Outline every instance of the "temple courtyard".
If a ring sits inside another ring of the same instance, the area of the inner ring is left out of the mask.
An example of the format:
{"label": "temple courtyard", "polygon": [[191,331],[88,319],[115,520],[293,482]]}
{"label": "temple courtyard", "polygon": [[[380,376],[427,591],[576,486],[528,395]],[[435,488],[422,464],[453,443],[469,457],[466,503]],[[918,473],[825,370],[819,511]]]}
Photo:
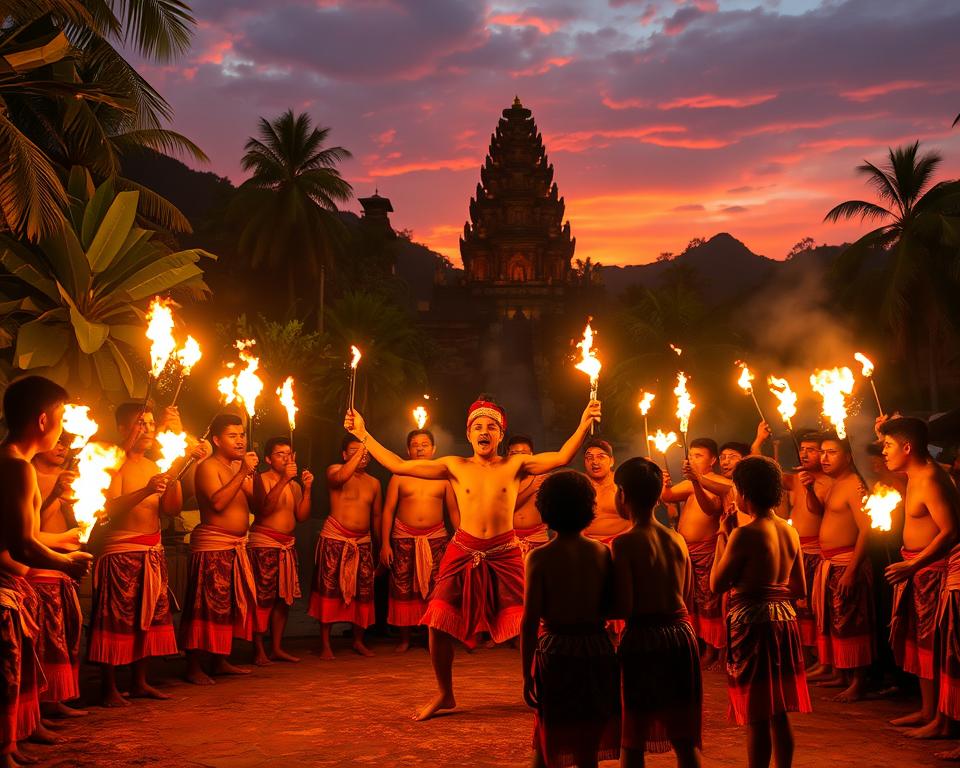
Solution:
{"label": "temple courtyard", "polygon": [[[182,658],[155,662],[155,676],[172,701],[137,701],[130,707],[111,711],[93,705],[90,716],[67,724],[59,731],[66,739],[64,749],[31,747],[30,755],[44,759],[44,766],[209,766],[217,768],[253,768],[257,766],[410,766],[437,768],[442,766],[515,767],[528,765],[533,717],[520,698],[519,651],[507,648],[458,653],[455,669],[460,710],[425,723],[414,723],[409,717],[433,692],[433,678],[426,649],[416,648],[401,656],[393,654],[393,641],[374,641],[375,659],[352,654],[347,639],[340,639],[337,660],[322,662],[316,654],[317,637],[301,637],[290,641],[290,649],[303,657],[299,664],[275,664],[243,678],[220,678],[216,686],[195,687],[176,680],[183,667]],[[956,742],[917,743],[886,723],[909,709],[910,701],[870,700],[851,705],[834,704],[823,689],[813,688],[815,714],[794,717],[797,746],[795,767],[822,768],[947,765],[933,756],[934,751],[954,746]],[[725,678],[720,672],[705,673],[704,766],[744,766],[744,732],[727,724]],[[84,688],[92,697],[96,692],[95,670],[84,668]],[[674,766],[672,755],[650,756],[650,766]]]}

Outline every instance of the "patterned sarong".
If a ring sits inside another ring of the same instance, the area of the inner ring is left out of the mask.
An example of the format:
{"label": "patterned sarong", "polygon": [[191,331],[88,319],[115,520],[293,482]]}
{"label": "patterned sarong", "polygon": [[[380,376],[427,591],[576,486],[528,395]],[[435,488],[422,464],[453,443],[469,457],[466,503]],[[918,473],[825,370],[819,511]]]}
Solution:
{"label": "patterned sarong", "polygon": [[717,535],[700,541],[688,541],[687,544],[693,570],[693,602],[687,605],[693,627],[698,637],[711,646],[718,649],[726,645],[726,635],[723,623],[723,608],[721,596],[710,590],[710,573],[713,565],[716,547]]}
{"label": "patterned sarong", "polygon": [[523,608],[524,566],[517,538],[513,530],[488,539],[477,538],[459,529],[450,541],[441,563],[433,595],[420,622],[450,635],[471,647],[475,646],[477,633],[487,631],[497,644],[518,636]]}
{"label": "patterned sarong", "polygon": [[246,547],[246,536],[238,536],[212,525],[202,524],[194,528],[190,535],[191,559],[181,625],[181,642],[186,650],[201,650],[224,656],[231,654],[233,638],[252,640],[257,591]]}
{"label": "patterned sarong", "polygon": [[0,749],[5,754],[13,753],[17,741],[31,736],[40,722],[39,694],[44,685],[35,649],[35,642],[39,632],[39,602],[35,592],[24,578],[0,572]]}
{"label": "patterned sarong", "polygon": [[619,671],[615,651],[603,624],[578,626],[543,627],[538,639],[534,660],[534,687],[539,706],[536,713],[533,742],[548,768],[580,764],[587,760],[613,760],[620,756],[620,699]]}
{"label": "patterned sarong", "polygon": [[807,590],[807,594],[801,605],[796,605],[797,618],[800,631],[802,644],[806,647],[817,648],[817,622],[813,609],[811,596],[815,582],[817,570],[822,560],[822,555],[818,536],[800,536],[801,552]]}
{"label": "patterned sarong", "polygon": [[47,686],[40,699],[45,702],[64,702],[79,698],[79,673],[82,626],[83,619],[76,585],[72,579],[60,571],[31,569],[26,577],[38,596],[40,605],[40,628],[36,640],[37,655]]}
{"label": "patterned sarong", "polygon": [[526,528],[515,528],[514,531],[518,539],[522,554],[526,557],[529,552],[549,542],[550,539],[548,526],[542,522],[538,525]]}
{"label": "patterned sarong", "polygon": [[152,534],[106,529],[102,553],[96,564],[93,577],[94,592],[88,653],[89,662],[113,665],[126,665],[143,658],[176,654],[177,648],[168,595],[167,566],[159,531]]}
{"label": "patterned sarong", "polygon": [[329,516],[325,522],[316,546],[313,584],[310,597],[308,613],[322,623],[349,622],[364,629],[374,623],[373,583],[374,565],[370,532],[351,531]]}
{"label": "patterned sarong", "polygon": [[698,643],[687,613],[684,609],[673,615],[647,615],[630,617],[618,648],[622,679],[623,719],[622,743],[624,748],[647,752],[666,752],[674,741],[691,743],[698,747],[702,746],[702,724],[703,692]]}
{"label": "patterned sarong", "polygon": [[838,594],[837,585],[852,560],[854,547],[845,547],[831,550],[824,550],[822,562],[816,573],[811,597],[817,621],[818,641],[818,661],[824,665],[831,665],[839,669],[851,669],[870,665],[874,658],[874,606],[872,590],[873,577],[869,561],[865,557],[861,564],[859,575],[848,598],[842,599]]}
{"label": "patterned sarong", "polygon": [[[937,646],[937,623],[943,587],[946,575],[947,559],[943,558],[920,569],[909,580],[894,585],[892,617],[890,624],[890,645],[896,662],[904,671],[929,680],[935,679],[935,650]],[[920,552],[901,549],[901,555],[905,561],[913,560]]]}
{"label": "patterned sarong", "polygon": [[442,522],[425,528],[418,528],[406,525],[396,518],[390,540],[394,556],[389,578],[388,624],[400,627],[416,626],[425,612],[428,600],[439,572],[439,566],[447,545],[449,538]]}
{"label": "patterned sarong", "polygon": [[948,557],[947,570],[939,610],[939,624],[942,649],[941,653],[940,688],[938,710],[953,720],[960,720],[960,545],[956,545]]}
{"label": "patterned sarong", "polygon": [[260,525],[253,525],[248,534],[247,549],[256,588],[255,632],[266,633],[269,629],[269,617],[274,605],[278,599],[282,600],[288,605],[301,596],[298,560],[295,537]]}
{"label": "patterned sarong", "polygon": [[727,620],[728,643],[727,648],[727,668],[730,720],[740,725],[766,720],[784,712],[812,712],[804,670],[804,659],[796,615],[787,586],[771,587],[759,595],[732,594],[730,599]]}

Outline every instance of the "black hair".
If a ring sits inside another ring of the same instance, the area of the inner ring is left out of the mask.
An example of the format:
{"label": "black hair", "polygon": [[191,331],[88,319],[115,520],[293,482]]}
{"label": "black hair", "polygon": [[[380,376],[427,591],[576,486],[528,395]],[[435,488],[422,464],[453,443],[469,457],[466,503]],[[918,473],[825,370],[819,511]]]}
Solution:
{"label": "black hair", "polygon": [[522,444],[528,445],[533,451],[534,447],[533,438],[526,434],[517,433],[512,435],[506,440],[505,448],[508,452],[511,447],[515,445]]}
{"label": "black hair", "polygon": [[597,448],[601,450],[613,459],[613,448],[609,442],[600,438],[590,438],[584,443],[583,448],[584,453],[591,448]]}
{"label": "black hair", "polygon": [[732,479],[738,494],[752,503],[760,515],[766,515],[780,504],[783,490],[781,469],[775,461],[766,457],[758,456],[750,456],[743,459],[733,470]]}
{"label": "black hair", "polygon": [[433,433],[427,429],[417,429],[409,432],[406,438],[406,445],[408,449],[414,437],[423,435],[429,438],[431,445],[435,446],[436,444]]}
{"label": "black hair", "polygon": [[618,466],[614,473],[614,483],[623,493],[625,501],[637,516],[649,513],[656,504],[663,490],[663,474],[661,468],[654,462],[644,457],[633,457]]}
{"label": "black hair", "polygon": [[796,435],[798,443],[810,442],[815,443],[819,446],[823,438],[822,432],[811,428],[805,428],[797,431]]}
{"label": "black hair", "polygon": [[821,433],[820,438],[821,447],[824,442],[834,442],[839,444],[846,453],[852,456],[852,447],[848,438],[840,438],[838,434],[834,431],[826,431]]}
{"label": "black hair", "polygon": [[234,426],[243,426],[243,419],[238,415],[234,413],[219,413],[212,421],[210,425],[209,432],[211,437],[220,437],[227,427]]}
{"label": "black hair", "polygon": [[737,452],[744,458],[751,454],[751,446],[745,443],[737,441],[728,441],[720,446],[718,454],[726,450],[731,450]]}
{"label": "black hair", "polygon": [[114,414],[117,427],[129,426],[146,413],[154,413],[151,404],[147,403],[146,405],[140,401],[127,401],[117,406]]}
{"label": "black hair", "polygon": [[913,453],[922,457],[928,455],[929,431],[928,424],[920,419],[909,417],[897,417],[884,422],[879,429],[881,435],[894,438],[900,442],[910,444]]}
{"label": "black hair", "polygon": [[341,454],[346,452],[348,447],[353,443],[361,443],[360,439],[352,434],[348,434],[343,437],[341,444]]}
{"label": "black hair", "polygon": [[288,446],[292,449],[292,444],[289,438],[290,437],[279,436],[268,439],[264,446],[264,456],[270,456],[276,447],[281,446]]}
{"label": "black hair", "polygon": [[690,449],[699,447],[700,448],[704,448],[710,451],[711,455],[716,458],[719,454],[717,442],[714,439],[706,437],[702,437],[694,439],[690,442],[689,447]]}
{"label": "black hair", "polygon": [[561,533],[578,533],[588,527],[595,517],[596,493],[593,486],[585,476],[575,471],[565,470],[549,475],[539,489],[535,504],[544,522],[552,529]]}
{"label": "black hair", "polygon": [[63,387],[44,377],[31,375],[19,379],[9,384],[3,396],[3,413],[9,433],[14,438],[22,437],[31,424],[35,424],[42,414],[69,400],[69,395]]}

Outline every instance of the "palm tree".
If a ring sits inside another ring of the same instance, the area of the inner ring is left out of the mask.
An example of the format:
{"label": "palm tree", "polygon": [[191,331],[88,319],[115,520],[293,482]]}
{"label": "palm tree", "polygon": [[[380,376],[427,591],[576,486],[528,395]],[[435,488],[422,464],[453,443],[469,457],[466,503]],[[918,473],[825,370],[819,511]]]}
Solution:
{"label": "palm tree", "polygon": [[246,142],[242,168],[254,174],[242,185],[233,207],[233,214],[242,216],[244,221],[239,240],[240,253],[252,268],[262,267],[286,274],[290,309],[296,305],[297,281],[304,268],[309,277],[319,282],[319,307],[317,313],[317,327],[322,334],[324,325],[326,269],[332,262],[333,249],[345,235],[345,229],[337,216],[338,204],[350,199],[353,187],[342,178],[337,165],[353,155],[341,146],[324,147],[330,128],[312,127],[310,115],[289,110],[274,120],[260,119],[257,138],[252,137]]}
{"label": "palm tree", "polygon": [[850,200],[836,206],[826,214],[825,220],[834,222],[854,218],[882,223],[847,248],[839,258],[836,269],[843,278],[857,274],[867,257],[880,255],[887,259],[881,308],[885,320],[903,350],[910,356],[919,355],[919,350],[926,346],[930,407],[938,408],[938,353],[945,324],[960,328],[960,313],[955,305],[960,239],[960,180],[945,181],[933,184],[933,178],[943,159],[939,152],[919,152],[919,141],[911,145],[888,149],[888,160],[882,167],[866,161],[856,169],[876,191],[881,204],[859,200]]}

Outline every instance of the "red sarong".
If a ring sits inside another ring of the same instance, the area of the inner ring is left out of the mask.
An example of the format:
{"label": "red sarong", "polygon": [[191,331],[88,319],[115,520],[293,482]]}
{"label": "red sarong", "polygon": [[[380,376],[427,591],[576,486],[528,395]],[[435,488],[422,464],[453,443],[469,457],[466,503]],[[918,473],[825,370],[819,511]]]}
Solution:
{"label": "red sarong", "polygon": [[534,687],[539,706],[536,712],[533,744],[543,757],[548,768],[581,764],[591,760],[611,760],[619,758],[620,740],[619,672],[615,650],[602,624],[589,626],[543,627],[539,636],[534,661]]}
{"label": "red sarong", "polygon": [[37,655],[47,686],[40,699],[45,702],[64,702],[79,698],[79,672],[81,637],[83,619],[76,584],[67,575],[59,571],[31,569],[26,577],[38,596],[40,607],[40,628],[36,640]]}
{"label": "red sarong", "polygon": [[395,518],[391,539],[394,558],[390,570],[389,583],[388,624],[400,627],[417,626],[423,615],[439,571],[439,566],[449,540],[446,530],[442,522],[426,528],[414,528]]}
{"label": "red sarong", "polygon": [[623,718],[622,746],[632,750],[657,753],[670,750],[673,742],[686,742],[702,747],[702,725],[703,693],[698,642],[687,613],[684,609],[674,615],[647,615],[630,617],[618,648],[622,682]]}
{"label": "red sarong", "polygon": [[953,720],[960,720],[960,544],[950,552],[939,611],[940,636],[942,646],[941,657],[940,686],[938,710]]}
{"label": "red sarong", "polygon": [[514,531],[518,539],[521,552],[525,557],[531,551],[549,542],[550,539],[548,526],[542,522],[535,526],[524,528],[515,528]]}
{"label": "red sarong", "polygon": [[308,614],[323,623],[349,622],[364,629],[374,623],[373,581],[374,577],[374,566],[370,533],[351,531],[329,516],[325,522],[316,546],[314,575],[309,604]]}
{"label": "red sarong", "polygon": [[775,715],[790,712],[808,713],[812,711],[805,675],[803,653],[795,610],[789,598],[789,590],[785,585],[770,588],[759,595],[731,594],[727,618],[728,643],[726,663],[730,704],[728,714],[731,721],[743,725],[770,719]]}
{"label": "red sarong", "polygon": [[805,647],[816,648],[818,635],[816,617],[813,610],[811,597],[816,578],[816,572],[822,560],[821,548],[818,535],[812,536],[800,536],[800,540],[807,591],[806,598],[802,601],[797,601],[796,609],[797,617],[802,643]]}
{"label": "red sarong", "polygon": [[142,658],[177,654],[177,648],[168,595],[167,566],[159,532],[149,534],[109,529],[105,534],[103,551],[95,566],[93,579],[94,589],[88,652],[89,662],[116,665],[130,664]]}
{"label": "red sarong", "polygon": [[818,661],[824,665],[831,665],[841,670],[869,666],[874,659],[874,605],[872,591],[872,573],[869,561],[864,557],[853,589],[847,599],[842,599],[837,592],[837,585],[852,560],[853,546],[822,551],[823,560],[816,574],[811,597],[817,621],[818,639]]}
{"label": "red sarong", "polygon": [[206,651],[223,656],[231,654],[233,638],[252,640],[256,598],[256,588],[246,548],[246,537],[236,535],[215,526],[200,524],[190,533],[191,560],[181,624],[181,641],[185,649]]}
{"label": "red sarong", "polygon": [[721,596],[710,590],[710,575],[715,555],[717,534],[706,540],[687,542],[688,549],[693,570],[693,602],[687,606],[693,627],[698,637],[711,646],[718,649],[726,645],[726,635],[723,624],[723,608]]}
{"label": "red sarong", "polygon": [[[892,615],[890,625],[890,644],[896,663],[906,672],[928,680],[935,680],[935,649],[937,645],[937,627],[941,595],[946,574],[947,562],[945,557],[920,569],[909,580],[894,585]],[[901,555],[905,561],[913,560],[920,552],[901,548]]]}
{"label": "red sarong", "polygon": [[260,525],[253,525],[248,534],[247,549],[256,588],[255,631],[265,634],[269,629],[269,617],[274,605],[279,598],[289,606],[297,598],[301,597],[299,566],[295,537]]}
{"label": "red sarong", "polygon": [[442,559],[433,595],[420,622],[450,635],[471,647],[475,646],[477,633],[487,631],[496,644],[518,636],[523,608],[524,570],[523,560],[515,533],[511,530],[489,539],[477,538],[459,529],[451,540]]}
{"label": "red sarong", "polygon": [[4,755],[16,750],[16,742],[32,735],[40,721],[39,694],[44,685],[35,650],[35,641],[39,633],[39,601],[33,589],[24,578],[0,572],[0,741],[0,749]]}

